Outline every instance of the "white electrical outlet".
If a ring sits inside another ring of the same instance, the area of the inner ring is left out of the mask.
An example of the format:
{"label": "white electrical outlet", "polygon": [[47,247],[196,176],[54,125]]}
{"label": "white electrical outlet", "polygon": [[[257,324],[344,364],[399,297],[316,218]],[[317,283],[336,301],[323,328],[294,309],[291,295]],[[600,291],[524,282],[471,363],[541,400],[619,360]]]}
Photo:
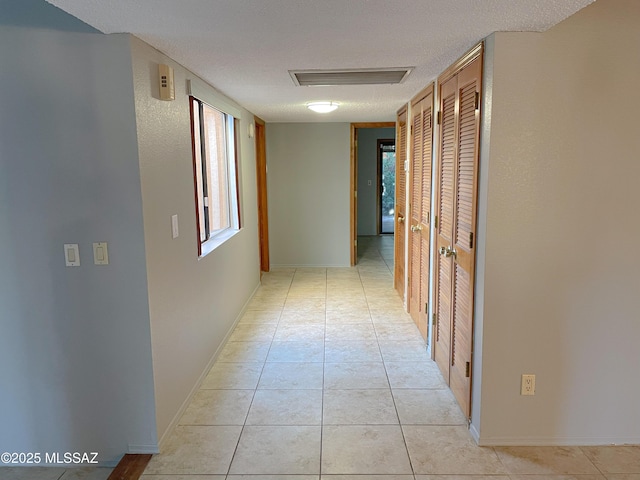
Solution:
{"label": "white electrical outlet", "polygon": [[521,384],[521,395],[535,395],[535,374],[523,374]]}

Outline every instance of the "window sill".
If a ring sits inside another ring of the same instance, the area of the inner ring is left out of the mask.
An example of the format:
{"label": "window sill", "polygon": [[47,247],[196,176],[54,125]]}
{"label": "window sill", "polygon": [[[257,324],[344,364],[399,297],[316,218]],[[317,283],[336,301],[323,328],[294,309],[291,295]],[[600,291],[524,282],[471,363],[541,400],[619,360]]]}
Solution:
{"label": "window sill", "polygon": [[237,229],[233,229],[229,228],[221,232],[208,240],[202,245],[201,250],[200,260],[210,253],[234,236],[241,230]]}

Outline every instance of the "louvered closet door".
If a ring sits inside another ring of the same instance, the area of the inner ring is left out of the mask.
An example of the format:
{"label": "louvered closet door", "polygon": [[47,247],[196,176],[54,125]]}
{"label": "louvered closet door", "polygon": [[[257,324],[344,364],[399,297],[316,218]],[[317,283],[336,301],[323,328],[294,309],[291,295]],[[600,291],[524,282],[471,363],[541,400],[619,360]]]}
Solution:
{"label": "louvered closet door", "polygon": [[440,91],[440,109],[441,115],[440,138],[440,147],[437,180],[438,195],[437,200],[435,276],[435,304],[436,322],[434,336],[434,344],[435,360],[448,384],[449,378],[451,344],[452,266],[451,258],[439,253],[453,244],[453,229],[454,168],[456,153],[456,130],[455,126],[456,114],[456,96],[457,78],[454,77],[442,85]]}
{"label": "louvered closet door", "polygon": [[482,59],[481,54],[441,86],[441,106],[442,118],[438,175],[438,206],[436,311],[437,315],[435,350],[435,358],[464,413],[469,416],[470,412],[473,327],[473,309],[477,183],[479,140],[479,103],[481,88],[481,71]]}
{"label": "louvered closet door", "polygon": [[432,143],[432,115],[433,89],[430,87],[418,95],[412,103],[412,120],[411,124],[412,138],[411,172],[410,239],[410,270],[409,279],[410,291],[409,312],[425,340],[428,336],[427,304],[429,291],[430,246],[430,218]]}
{"label": "louvered closet door", "polygon": [[450,386],[464,413],[470,415],[472,350],[475,247],[478,158],[480,114],[479,105],[481,74],[481,61],[479,57],[458,74],[459,119],[458,136],[458,153],[455,173],[456,177],[454,224],[454,240],[453,245],[455,250],[453,270],[452,347],[451,358]]}
{"label": "louvered closet door", "polygon": [[406,223],[405,219],[406,207],[406,174],[404,164],[407,152],[407,108],[405,107],[397,113],[396,132],[396,179],[395,202],[395,219],[396,223],[395,227],[394,244],[394,286],[400,297],[404,299],[405,291],[405,257]]}

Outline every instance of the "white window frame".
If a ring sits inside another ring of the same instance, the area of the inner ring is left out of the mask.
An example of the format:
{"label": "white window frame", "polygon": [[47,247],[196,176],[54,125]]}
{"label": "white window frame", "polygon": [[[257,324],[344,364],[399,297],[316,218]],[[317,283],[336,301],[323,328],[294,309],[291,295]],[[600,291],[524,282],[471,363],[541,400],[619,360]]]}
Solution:
{"label": "white window frame", "polygon": [[[199,257],[204,257],[240,230],[240,212],[238,182],[238,167],[236,145],[236,120],[233,116],[193,95],[189,96],[191,119],[195,201],[196,215],[196,232]],[[221,148],[214,149],[207,137],[204,123],[205,111],[221,116],[224,124],[221,131],[219,124],[215,124],[216,139],[222,137],[224,144]],[[222,228],[214,228],[212,222],[211,199],[220,193],[226,205],[226,222]],[[224,168],[226,172],[226,178],[219,180],[213,173],[211,158],[214,154],[219,162],[217,152],[223,156]]]}

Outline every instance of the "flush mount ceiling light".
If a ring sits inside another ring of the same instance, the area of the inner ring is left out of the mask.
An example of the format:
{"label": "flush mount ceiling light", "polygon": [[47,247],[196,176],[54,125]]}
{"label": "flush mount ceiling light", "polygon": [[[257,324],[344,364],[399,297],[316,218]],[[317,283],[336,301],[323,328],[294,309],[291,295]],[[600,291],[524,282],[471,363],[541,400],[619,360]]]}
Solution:
{"label": "flush mount ceiling light", "polygon": [[322,102],[313,102],[307,104],[307,108],[315,112],[320,113],[328,113],[333,111],[337,109],[340,103],[328,101],[324,101]]}

